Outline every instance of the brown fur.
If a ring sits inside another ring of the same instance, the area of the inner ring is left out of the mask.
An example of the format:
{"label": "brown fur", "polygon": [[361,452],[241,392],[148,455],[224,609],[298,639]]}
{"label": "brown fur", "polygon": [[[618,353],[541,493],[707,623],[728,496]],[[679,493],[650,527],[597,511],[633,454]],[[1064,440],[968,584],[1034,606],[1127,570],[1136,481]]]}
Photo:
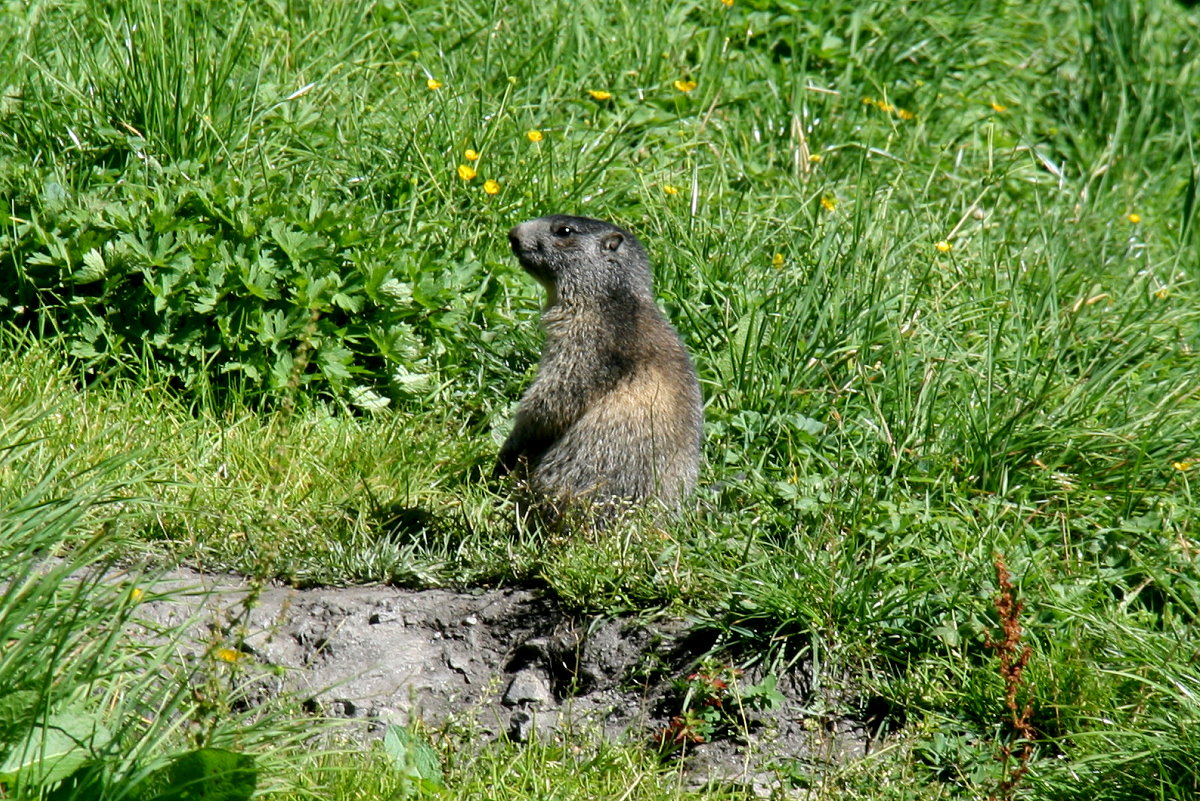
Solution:
{"label": "brown fur", "polygon": [[588,218],[554,215],[519,224],[508,234],[513,249],[523,267],[546,287],[549,298],[541,319],[547,337],[536,377],[521,400],[512,432],[503,445],[495,471],[498,476],[515,471],[528,485],[542,511],[555,520],[566,510],[622,507],[654,500],[675,509],[695,485],[699,465],[702,428],[701,396],[695,370],[677,334],[655,304],[648,256],[634,236],[620,227]]}

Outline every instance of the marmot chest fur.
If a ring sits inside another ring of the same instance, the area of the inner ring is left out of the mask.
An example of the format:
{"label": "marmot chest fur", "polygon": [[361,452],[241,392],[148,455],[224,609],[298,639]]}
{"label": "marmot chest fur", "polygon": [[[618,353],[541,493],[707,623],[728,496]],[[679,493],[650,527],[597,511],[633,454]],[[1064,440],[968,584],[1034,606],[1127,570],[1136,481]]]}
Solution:
{"label": "marmot chest fur", "polygon": [[509,231],[510,244],[521,265],[546,288],[549,297],[541,319],[547,336],[536,376],[519,404],[513,429],[502,447],[495,474],[517,471],[540,501],[556,516],[568,507],[634,505],[653,499],[672,509],[694,488],[699,467],[702,427],[701,397],[695,369],[677,334],[654,302],[650,264],[641,243],[628,231],[599,220],[555,214],[523,223]]}

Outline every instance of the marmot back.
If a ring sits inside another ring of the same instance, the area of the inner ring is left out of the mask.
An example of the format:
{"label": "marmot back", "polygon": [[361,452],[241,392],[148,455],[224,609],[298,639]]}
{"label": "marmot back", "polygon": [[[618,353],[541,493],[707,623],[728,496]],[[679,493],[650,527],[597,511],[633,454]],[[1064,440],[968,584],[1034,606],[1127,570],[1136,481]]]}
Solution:
{"label": "marmot back", "polygon": [[555,214],[520,224],[509,232],[510,245],[523,267],[546,288],[549,297],[541,319],[547,336],[536,376],[519,404],[513,430],[502,447],[495,472],[498,476],[514,471],[527,482],[545,518],[556,520],[569,508],[605,513],[607,508],[634,505],[653,499],[672,509],[694,488],[699,468],[702,427],[701,396],[695,370],[677,334],[655,304],[649,260],[639,241],[628,231],[599,220]]}

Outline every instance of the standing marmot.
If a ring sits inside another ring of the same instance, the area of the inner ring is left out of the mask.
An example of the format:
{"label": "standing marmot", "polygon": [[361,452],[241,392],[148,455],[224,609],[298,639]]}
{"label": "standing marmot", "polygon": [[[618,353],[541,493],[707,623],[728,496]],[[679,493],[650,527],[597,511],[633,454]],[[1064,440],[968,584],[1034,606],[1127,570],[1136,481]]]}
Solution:
{"label": "standing marmot", "polygon": [[520,224],[508,232],[511,247],[523,267],[547,289],[549,297],[541,318],[547,337],[535,379],[520,402],[513,429],[502,447],[494,474],[515,472],[527,482],[544,517],[554,522],[567,507],[624,506],[655,498],[667,507],[676,507],[695,485],[699,466],[702,426],[701,397],[696,372],[675,330],[655,305],[649,259],[638,240],[625,230],[600,220],[555,214]]}

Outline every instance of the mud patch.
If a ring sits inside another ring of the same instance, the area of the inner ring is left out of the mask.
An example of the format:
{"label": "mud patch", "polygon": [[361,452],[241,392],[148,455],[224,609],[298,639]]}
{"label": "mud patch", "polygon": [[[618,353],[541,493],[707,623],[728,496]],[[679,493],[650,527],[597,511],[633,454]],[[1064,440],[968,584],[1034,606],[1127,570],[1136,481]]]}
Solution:
{"label": "mud patch", "polygon": [[[254,586],[235,578],[176,570],[161,586],[173,588],[170,600],[150,601],[141,610],[150,625],[192,625],[188,648],[195,654],[217,647],[235,649],[239,661],[261,672],[255,685],[261,697],[284,692],[299,693],[313,712],[363,720],[367,729],[419,719],[434,726],[469,719],[488,736],[523,741],[571,732],[650,743],[681,731],[679,678],[689,675],[712,643],[679,620],[581,619],[565,614],[552,600],[537,592],[517,589],[408,591],[385,587],[299,589],[278,585]],[[721,728],[705,743],[684,736],[680,750],[690,781],[746,782],[764,790],[774,780],[773,767],[815,769],[866,754],[874,732],[866,718],[832,717],[817,711],[830,705],[815,695],[803,667],[778,678],[772,708],[727,712],[738,725]],[[739,679],[748,683],[762,678],[747,674]]]}

